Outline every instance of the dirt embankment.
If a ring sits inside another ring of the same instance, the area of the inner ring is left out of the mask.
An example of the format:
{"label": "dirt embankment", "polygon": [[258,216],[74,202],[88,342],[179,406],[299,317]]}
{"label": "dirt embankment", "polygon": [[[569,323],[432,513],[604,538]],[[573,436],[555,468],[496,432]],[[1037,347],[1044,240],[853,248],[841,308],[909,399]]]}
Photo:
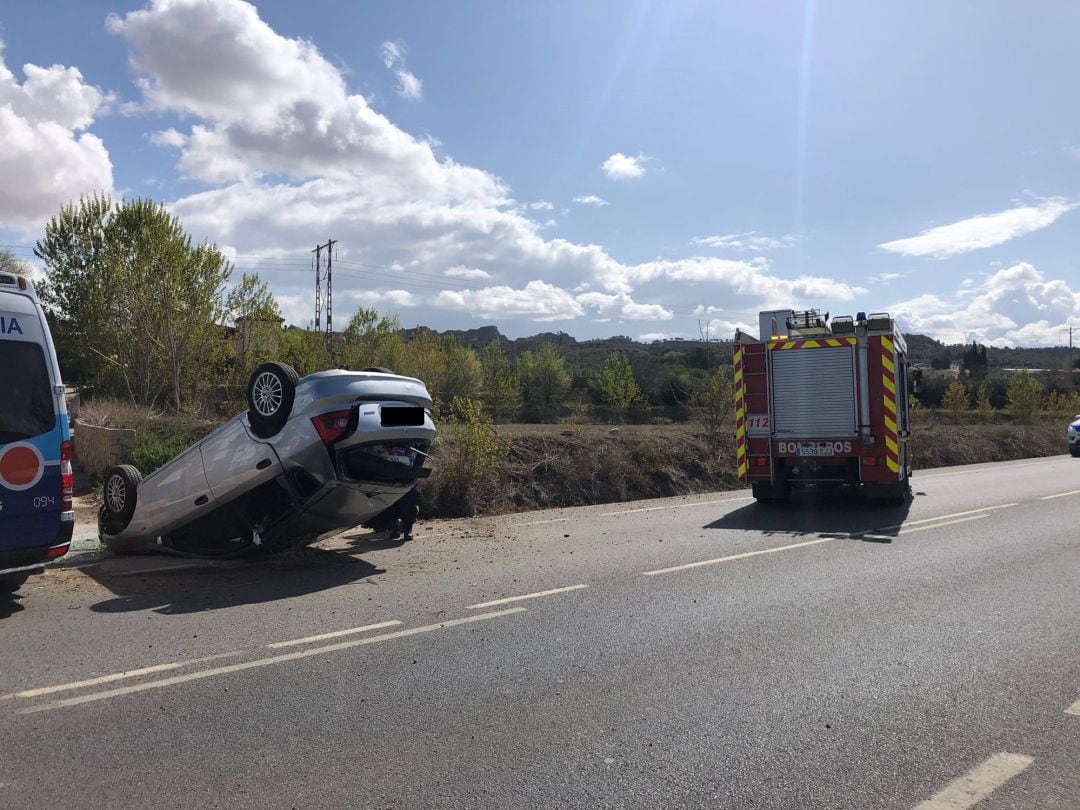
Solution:
{"label": "dirt embankment", "polygon": [[[659,430],[644,426],[628,426],[615,430],[602,426],[531,426],[517,434],[512,426],[503,431],[509,450],[495,491],[476,511],[488,514],[604,503],[707,492],[737,487],[734,440],[726,435],[718,445],[709,442],[703,433],[689,426],[664,426]],[[1030,425],[952,425],[936,424],[916,427],[911,440],[915,469],[1056,455],[1066,451],[1063,428],[1058,423]],[[427,517],[460,517],[441,500],[438,463],[425,487],[425,501],[421,512]]]}

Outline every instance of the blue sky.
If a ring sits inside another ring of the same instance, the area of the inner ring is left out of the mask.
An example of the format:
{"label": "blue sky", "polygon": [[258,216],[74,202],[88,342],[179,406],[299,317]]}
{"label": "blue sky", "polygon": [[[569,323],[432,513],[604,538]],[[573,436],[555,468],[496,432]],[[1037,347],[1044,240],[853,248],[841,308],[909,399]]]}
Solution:
{"label": "blue sky", "polygon": [[973,337],[1001,344],[1061,343],[1066,324],[1079,324],[1080,112],[1069,91],[1080,66],[1080,6],[1070,2],[769,3],[682,2],[262,3],[256,7],[237,0],[76,1],[30,4],[0,3],[3,73],[0,77],[0,240],[26,257],[44,222],[66,200],[97,189],[164,200],[197,238],[210,238],[235,257],[237,272],[257,270],[270,283],[290,321],[303,324],[313,314],[309,249],[330,237],[339,240],[335,278],[336,323],[364,305],[398,313],[403,323],[457,328],[493,323],[512,336],[559,329],[579,336],[696,336],[701,322],[724,335],[762,308],[816,306],[837,314],[888,309],[909,328],[952,341]]}

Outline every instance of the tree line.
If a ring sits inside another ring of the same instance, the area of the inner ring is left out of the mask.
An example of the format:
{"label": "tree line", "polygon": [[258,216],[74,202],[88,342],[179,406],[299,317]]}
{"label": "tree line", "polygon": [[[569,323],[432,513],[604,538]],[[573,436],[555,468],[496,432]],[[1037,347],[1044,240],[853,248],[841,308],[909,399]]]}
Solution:
{"label": "tree line", "polygon": [[[274,296],[257,274],[244,273],[235,283],[229,258],[212,242],[196,244],[161,203],[142,198],[117,202],[104,195],[69,203],[48,222],[33,251],[47,270],[39,292],[51,326],[66,379],[81,382],[90,394],[125,399],[138,407],[192,411],[209,408],[224,411],[239,406],[250,370],[269,359],[288,362],[302,375],[329,368],[385,368],[423,380],[444,412],[454,411],[454,403],[474,402],[495,422],[611,419],[642,419],[658,409],[674,420],[712,412],[711,420],[724,419],[729,408],[719,402],[718,395],[730,390],[730,380],[696,347],[657,359],[648,354],[613,351],[588,376],[573,376],[567,360],[552,341],[510,356],[497,339],[477,350],[423,328],[403,332],[397,317],[362,308],[352,316],[343,332],[330,338],[309,329],[285,328]],[[10,269],[27,270],[10,256]]]}

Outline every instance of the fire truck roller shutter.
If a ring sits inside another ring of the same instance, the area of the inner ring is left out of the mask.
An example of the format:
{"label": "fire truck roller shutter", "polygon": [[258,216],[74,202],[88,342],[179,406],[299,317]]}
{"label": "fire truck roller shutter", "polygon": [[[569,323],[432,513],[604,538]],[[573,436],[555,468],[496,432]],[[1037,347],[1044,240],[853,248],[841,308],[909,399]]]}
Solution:
{"label": "fire truck roller shutter", "polygon": [[771,352],[774,436],[782,438],[822,439],[857,436],[854,348],[850,346],[779,350]]}

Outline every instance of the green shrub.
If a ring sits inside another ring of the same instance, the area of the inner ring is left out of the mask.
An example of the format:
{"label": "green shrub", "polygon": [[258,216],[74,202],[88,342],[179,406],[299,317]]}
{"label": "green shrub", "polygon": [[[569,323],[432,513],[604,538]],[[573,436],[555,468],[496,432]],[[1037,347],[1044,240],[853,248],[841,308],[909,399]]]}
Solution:
{"label": "green shrub", "polygon": [[179,434],[170,434],[160,435],[140,430],[136,435],[136,444],[131,455],[131,461],[144,475],[148,475],[173,459],[189,447],[192,443],[187,436]]}

